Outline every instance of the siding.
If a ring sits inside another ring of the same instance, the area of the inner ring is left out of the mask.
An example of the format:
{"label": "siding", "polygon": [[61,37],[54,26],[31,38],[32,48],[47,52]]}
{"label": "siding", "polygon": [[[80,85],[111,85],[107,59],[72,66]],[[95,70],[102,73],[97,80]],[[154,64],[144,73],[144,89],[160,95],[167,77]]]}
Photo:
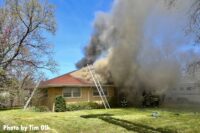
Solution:
{"label": "siding", "polygon": [[51,109],[53,109],[54,101],[55,101],[55,97],[61,95],[62,93],[62,89],[60,88],[49,88],[48,91],[48,99],[47,106]]}
{"label": "siding", "polygon": [[[84,102],[96,102],[100,103],[101,102],[101,98],[98,96],[93,96],[93,88],[89,87],[84,87],[80,88],[81,90],[81,96],[78,98],[65,98],[66,103],[71,104],[69,103]],[[55,101],[55,97],[61,95],[63,95],[63,88],[49,88],[48,91],[48,96],[46,104],[47,107],[48,105],[49,109],[53,110],[54,103]],[[106,89],[108,89],[108,99],[114,96],[114,87],[110,87]]]}

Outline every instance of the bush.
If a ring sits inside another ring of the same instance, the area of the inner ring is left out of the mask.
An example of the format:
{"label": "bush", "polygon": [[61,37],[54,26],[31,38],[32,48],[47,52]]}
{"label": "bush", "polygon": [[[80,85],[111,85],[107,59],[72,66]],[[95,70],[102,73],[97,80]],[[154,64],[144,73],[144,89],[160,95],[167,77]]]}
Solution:
{"label": "bush", "polygon": [[68,104],[66,107],[67,112],[68,111],[81,110],[81,107],[77,104]]}
{"label": "bush", "polygon": [[91,107],[93,109],[98,109],[103,108],[103,105],[101,104],[99,104],[95,102],[88,102],[89,107]]}
{"label": "bush", "polygon": [[71,104],[67,104],[66,109],[68,111],[83,110],[98,109],[103,107],[97,103],[93,102],[78,102],[80,103]]}
{"label": "bush", "polygon": [[30,111],[37,112],[49,112],[49,108],[45,106],[39,106],[35,107],[37,106],[33,106],[27,109]]}
{"label": "bush", "polygon": [[65,98],[64,100],[63,96],[57,96],[55,99],[55,112],[65,112],[66,111],[66,107]]}

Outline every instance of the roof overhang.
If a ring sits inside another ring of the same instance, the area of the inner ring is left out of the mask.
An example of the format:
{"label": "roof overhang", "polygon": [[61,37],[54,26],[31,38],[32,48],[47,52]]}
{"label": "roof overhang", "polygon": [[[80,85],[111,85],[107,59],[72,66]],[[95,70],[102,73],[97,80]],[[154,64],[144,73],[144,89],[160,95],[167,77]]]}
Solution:
{"label": "roof overhang", "polygon": [[[90,87],[97,87],[93,84],[86,84],[80,85],[82,84],[78,85],[80,84],[59,84],[61,85],[53,84],[47,84],[49,85],[40,86],[38,87],[42,89],[43,88],[57,88],[70,87],[85,87],[83,88]],[[102,87],[114,87],[114,85],[102,85]]]}

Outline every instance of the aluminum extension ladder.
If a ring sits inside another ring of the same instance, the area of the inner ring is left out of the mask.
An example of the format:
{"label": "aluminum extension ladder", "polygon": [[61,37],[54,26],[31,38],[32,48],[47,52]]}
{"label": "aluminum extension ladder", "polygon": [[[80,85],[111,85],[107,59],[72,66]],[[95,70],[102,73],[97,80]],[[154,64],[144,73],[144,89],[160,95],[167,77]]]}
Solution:
{"label": "aluminum extension ladder", "polygon": [[93,66],[94,65],[88,65],[87,63],[87,67],[90,73],[93,80],[98,91],[100,97],[105,108],[106,109],[110,109],[110,105],[109,104],[106,96],[100,83],[100,81],[99,81],[97,76],[96,75],[95,70]]}

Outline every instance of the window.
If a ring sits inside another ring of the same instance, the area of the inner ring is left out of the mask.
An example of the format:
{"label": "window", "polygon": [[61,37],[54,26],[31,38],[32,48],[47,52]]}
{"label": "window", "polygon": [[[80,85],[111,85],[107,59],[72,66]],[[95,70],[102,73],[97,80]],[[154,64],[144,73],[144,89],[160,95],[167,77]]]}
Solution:
{"label": "window", "polygon": [[74,97],[80,97],[80,88],[73,88],[73,92],[72,90],[73,94],[72,92],[73,96]]}
{"label": "window", "polygon": [[[93,96],[99,96],[99,92],[98,92],[97,88],[93,88]],[[107,96],[108,95],[107,88],[103,88],[104,94]]]}
{"label": "window", "polygon": [[65,88],[63,92],[63,96],[66,97],[72,97],[72,92],[71,94],[72,90],[71,88]]}
{"label": "window", "polygon": [[80,97],[80,88],[64,88],[63,91],[63,96],[66,97]]}

